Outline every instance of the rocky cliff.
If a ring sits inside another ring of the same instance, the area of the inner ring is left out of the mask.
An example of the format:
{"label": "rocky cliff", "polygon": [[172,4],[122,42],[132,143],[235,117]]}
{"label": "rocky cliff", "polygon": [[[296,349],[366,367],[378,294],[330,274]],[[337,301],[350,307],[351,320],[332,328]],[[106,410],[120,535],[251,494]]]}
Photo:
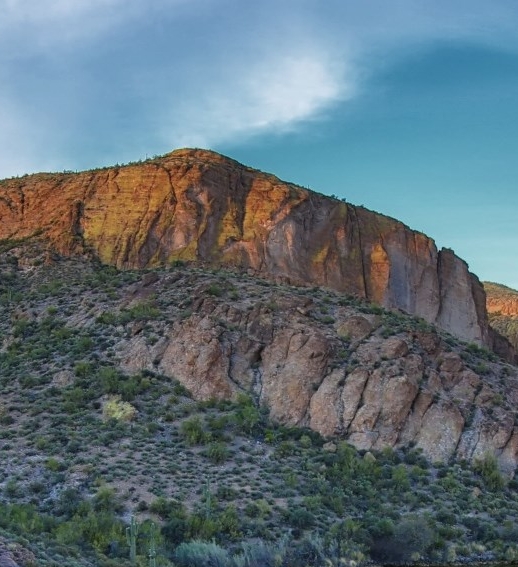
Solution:
{"label": "rocky cliff", "polygon": [[137,164],[73,174],[42,174],[2,181],[0,185],[0,239],[21,239],[39,235],[55,249],[67,255],[92,250],[103,262],[122,268],[141,268],[167,264],[179,260],[244,269],[280,281],[306,285],[317,285],[363,297],[389,308],[395,308],[417,315],[467,341],[499,348],[503,356],[512,357],[505,342],[499,343],[488,328],[484,289],[466,264],[448,249],[438,251],[433,240],[391,218],[281,181],[275,177],[249,168],[216,153],[200,150],[179,150],[160,158]]}
{"label": "rocky cliff", "polygon": [[465,348],[439,334],[424,322],[393,313],[336,294],[269,286],[259,289],[253,279],[242,281],[229,275],[206,278],[181,270],[135,287],[129,301],[139,304],[147,296],[165,297],[175,289],[189,289],[192,300],[188,315],[165,327],[159,340],[150,346],[148,336],[137,327],[131,337],[119,342],[117,352],[122,370],[130,374],[146,369],[154,369],[179,380],[199,399],[230,398],[241,392],[250,392],[269,409],[271,417],[284,424],[309,427],[326,437],[339,436],[363,450],[414,445],[433,461],[447,461],[451,458],[473,460],[489,453],[496,455],[503,470],[513,472],[518,464],[518,429],[515,425],[515,407],[518,402],[518,379],[516,368],[498,363],[491,353],[472,344]]}

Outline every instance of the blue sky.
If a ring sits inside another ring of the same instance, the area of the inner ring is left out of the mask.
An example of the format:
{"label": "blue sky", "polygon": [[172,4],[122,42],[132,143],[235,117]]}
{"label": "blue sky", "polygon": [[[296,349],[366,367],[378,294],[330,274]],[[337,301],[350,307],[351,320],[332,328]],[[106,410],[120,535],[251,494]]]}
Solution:
{"label": "blue sky", "polygon": [[393,216],[434,238],[439,246],[452,247],[479,277],[518,288],[518,32],[518,1],[509,0],[260,0],[0,0],[0,178],[36,171],[76,170],[136,160],[187,146],[210,148],[280,177]]}

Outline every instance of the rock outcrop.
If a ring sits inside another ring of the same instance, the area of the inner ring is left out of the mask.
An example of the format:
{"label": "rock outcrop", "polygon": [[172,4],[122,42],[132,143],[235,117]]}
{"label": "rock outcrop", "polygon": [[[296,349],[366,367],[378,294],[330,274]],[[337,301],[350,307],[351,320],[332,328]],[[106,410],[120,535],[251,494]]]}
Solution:
{"label": "rock outcrop", "polygon": [[489,282],[484,282],[483,284],[486,295],[486,303],[488,314],[499,314],[514,317],[518,317],[518,291],[503,285]]}
{"label": "rock outcrop", "polygon": [[357,295],[384,306],[420,316],[463,339],[492,347],[496,343],[488,328],[483,287],[464,262],[448,249],[438,251],[432,239],[391,218],[281,181],[275,177],[246,167],[215,153],[201,150],[178,150],[161,158],[138,164],[72,174],[39,174],[0,182],[0,239],[26,239],[37,235],[47,240],[51,247],[65,254],[93,251],[103,262],[122,268],[140,268],[168,264],[177,259],[208,265],[237,267],[280,281],[304,285],[317,285]]}
{"label": "rock outcrop", "polygon": [[[197,399],[230,398],[247,391],[268,408],[273,419],[286,424],[310,427],[326,437],[339,436],[363,450],[414,445],[433,461],[447,461],[451,458],[472,460],[490,453],[496,455],[503,470],[511,474],[518,464],[518,428],[515,424],[515,409],[518,402],[518,369],[500,362],[486,350],[470,345],[462,347],[421,321],[401,315],[382,312],[366,304],[336,295],[319,295],[312,291],[272,286],[260,291],[252,280],[236,286],[231,302],[224,291],[219,298],[210,295],[211,285],[194,285],[195,279],[186,272],[182,279],[166,275],[152,286],[157,297],[176,286],[192,290],[192,313],[157,330],[160,340],[151,345],[144,332],[119,340],[116,352],[122,368],[127,374],[150,369],[177,379],[191,390]],[[235,279],[226,277],[228,286],[235,285]]]}

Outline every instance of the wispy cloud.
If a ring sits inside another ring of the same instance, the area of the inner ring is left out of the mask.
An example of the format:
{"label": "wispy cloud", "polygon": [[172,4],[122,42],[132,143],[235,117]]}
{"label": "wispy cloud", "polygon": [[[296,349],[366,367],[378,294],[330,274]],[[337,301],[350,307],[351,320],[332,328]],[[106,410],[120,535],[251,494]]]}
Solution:
{"label": "wispy cloud", "polygon": [[[0,0],[0,116],[3,120],[3,132],[0,136],[0,154],[8,155],[15,146],[27,159],[4,161],[0,176],[19,172],[16,161],[31,169],[40,168],[66,153],[71,138],[78,156],[69,167],[84,166],[85,145],[92,147],[90,158],[96,160],[92,139],[97,136],[111,146],[111,155],[121,152],[123,160],[130,146],[161,152],[182,145],[213,146],[264,133],[289,131],[310,120],[328,116],[330,111],[362,92],[365,77],[426,42],[459,38],[514,47],[517,18],[516,0],[460,0],[452,4],[451,0],[369,0],[361,3],[354,0],[263,0],[260,4],[233,0]],[[42,139],[46,142],[33,152]]]}
{"label": "wispy cloud", "polygon": [[204,94],[195,100],[183,102],[166,122],[167,129],[163,131],[163,139],[173,139],[177,146],[207,146],[273,130],[280,132],[291,129],[298,123],[316,116],[337,100],[344,100],[354,95],[355,85],[352,75],[347,76],[345,61],[335,62],[325,54],[318,54],[316,50],[309,50],[305,53],[281,54],[277,53],[269,59],[260,61],[241,69],[234,79],[219,84],[207,85]]}
{"label": "wispy cloud", "polygon": [[140,19],[146,19],[166,9],[172,11],[190,3],[191,8],[206,0],[152,0],[148,2],[141,0],[0,0],[0,44],[19,53],[28,53],[54,49],[60,46],[74,47],[74,43],[78,43],[78,47],[84,47],[84,43],[95,44],[99,37],[125,27]]}

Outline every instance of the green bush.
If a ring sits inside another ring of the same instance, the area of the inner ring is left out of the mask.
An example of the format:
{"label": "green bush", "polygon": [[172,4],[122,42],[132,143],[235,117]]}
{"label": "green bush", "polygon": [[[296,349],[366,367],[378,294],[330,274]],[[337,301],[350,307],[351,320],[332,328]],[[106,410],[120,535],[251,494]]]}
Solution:
{"label": "green bush", "polygon": [[487,488],[493,491],[499,491],[503,489],[505,485],[505,481],[498,468],[498,465],[495,456],[487,453],[485,456],[479,459],[475,460],[473,469],[482,477]]}
{"label": "green bush", "polygon": [[48,470],[54,472],[58,472],[64,470],[66,467],[63,462],[53,457],[51,457],[46,460],[45,466]]}
{"label": "green bush", "polygon": [[287,551],[284,541],[274,544],[261,541],[255,542],[246,542],[242,544],[242,550],[234,559],[236,567],[276,567],[282,563]]}
{"label": "green bush", "polygon": [[300,506],[298,506],[288,511],[286,520],[294,527],[301,529],[305,529],[309,528],[313,526],[315,522],[315,518],[314,514],[309,511],[305,508]]}
{"label": "green bush", "polygon": [[215,464],[220,464],[226,461],[229,457],[230,453],[228,449],[224,443],[218,442],[213,442],[208,445],[204,452],[205,455]]}
{"label": "green bush", "polygon": [[413,515],[402,519],[395,527],[392,535],[383,536],[374,539],[371,545],[371,555],[376,561],[389,562],[401,562],[414,561],[425,555],[427,551],[434,541],[434,533],[425,518]]}
{"label": "green bush", "polygon": [[174,554],[174,560],[178,567],[234,567],[234,563],[228,552],[217,544],[200,541],[193,541],[188,543],[183,543],[178,546]]}
{"label": "green bush", "polygon": [[189,445],[194,445],[204,443],[206,440],[206,436],[200,416],[194,416],[187,419],[181,424],[180,429],[181,434]]}

